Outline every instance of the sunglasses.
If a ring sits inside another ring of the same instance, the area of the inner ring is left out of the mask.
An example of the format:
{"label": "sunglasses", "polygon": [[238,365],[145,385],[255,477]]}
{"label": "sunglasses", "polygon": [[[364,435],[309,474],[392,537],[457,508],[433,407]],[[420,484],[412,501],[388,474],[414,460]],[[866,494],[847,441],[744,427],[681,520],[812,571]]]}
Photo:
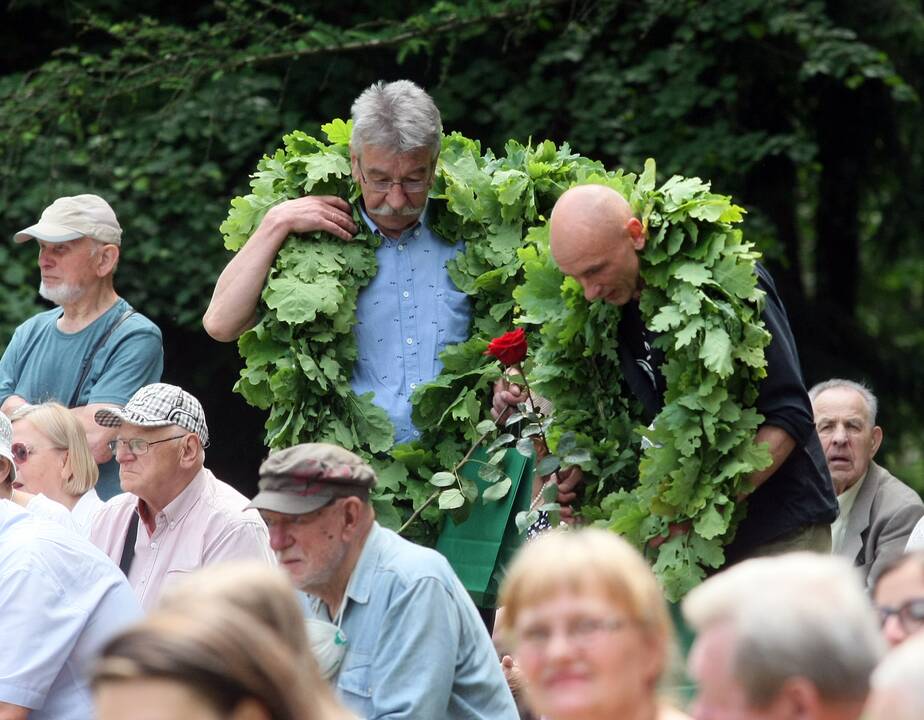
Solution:
{"label": "sunglasses", "polygon": [[35,448],[30,448],[23,443],[12,443],[11,450],[14,460],[18,463],[25,463],[31,454],[35,452]]}
{"label": "sunglasses", "polygon": [[18,442],[11,445],[11,453],[16,463],[21,464],[25,463],[29,458],[32,455],[42,450],[57,450],[61,451],[66,449],[57,447],[37,448],[28,446],[24,443]]}
{"label": "sunglasses", "polygon": [[12,443],[11,450],[12,454],[15,461],[20,464],[24,463],[28,460],[29,456],[36,453],[39,449],[32,447],[20,442]]}

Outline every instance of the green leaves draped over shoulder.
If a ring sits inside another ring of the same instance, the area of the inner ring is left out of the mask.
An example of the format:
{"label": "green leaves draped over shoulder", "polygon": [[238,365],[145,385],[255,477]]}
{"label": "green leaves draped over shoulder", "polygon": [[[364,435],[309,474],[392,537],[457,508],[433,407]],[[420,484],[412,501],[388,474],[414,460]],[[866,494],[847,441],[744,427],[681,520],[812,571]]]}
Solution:
{"label": "green leaves draped over shoulder", "polygon": [[[641,176],[607,171],[600,164],[547,141],[532,145],[509,141],[500,156],[455,132],[444,138],[428,212],[433,229],[449,243],[463,242],[463,249],[446,265],[453,282],[472,299],[473,317],[469,340],[441,352],[442,372],[412,394],[413,418],[422,435],[413,442],[395,446],[391,422],[369,394],[357,396],[349,385],[357,350],[353,334],[358,293],[376,272],[376,239],[354,211],[359,233],[349,244],[320,233],[288,238],[269,274],[261,299],[261,322],[238,341],[245,364],[236,388],[251,404],[269,410],[266,441],[273,448],[314,440],[334,442],[365,456],[376,467],[380,481],[373,500],[381,522],[420,542],[432,543],[446,514],[463,521],[475,503],[502,499],[511,486],[500,465],[504,435],[490,442],[479,475],[488,485],[481,495],[473,481],[458,472],[472,445],[497,434],[488,414],[491,386],[501,369],[483,354],[489,340],[519,323],[529,329],[532,354],[525,367],[535,389],[555,404],[547,435],[554,452],[560,444],[585,471],[589,483],[581,511],[585,519],[613,528],[642,547],[674,522],[691,521],[694,532],[671,538],[659,548],[654,566],[670,596],[677,597],[723,560],[722,544],[734,531],[736,494],[745,488],[747,474],[768,464],[768,452],[752,443],[761,418],[753,407],[765,368],[764,348],[770,339],[759,316],[764,294],[757,288],[754,267],[758,255],[736,227],[744,212],[697,178],[673,177],[656,189],[654,163],[649,162]],[[638,403],[622,392],[616,331],[621,309],[602,303],[587,304],[578,283],[561,275],[549,253],[547,219],[560,193],[578,183],[602,183],[626,196],[646,228],[647,242],[641,258],[643,318],[667,356],[662,370],[668,383],[664,407],[651,427],[641,427]],[[350,175],[349,150],[350,124],[337,120],[325,126],[326,142],[297,131],[283,137],[283,147],[259,161],[248,196],[235,198],[222,229],[228,249],[239,250],[274,204],[310,193],[339,195],[356,203],[360,194]]]}
{"label": "green leaves draped over shoulder", "polygon": [[[349,244],[320,233],[287,238],[268,276],[259,307],[260,323],[238,340],[245,366],[235,387],[252,405],[271,410],[266,425],[266,443],[274,449],[312,440],[334,442],[365,456],[378,470],[379,482],[374,501],[380,521],[421,542],[433,542],[446,512],[461,521],[479,497],[474,483],[454,473],[472,443],[490,434],[486,423],[492,382],[500,375],[498,366],[482,354],[490,338],[511,327],[514,315],[513,288],[523,279],[519,250],[530,243],[529,228],[543,224],[557,197],[569,185],[605,171],[600,164],[547,141],[534,146],[509,141],[502,157],[481,150],[479,143],[455,132],[444,138],[428,212],[432,228],[448,243],[464,242],[463,249],[446,267],[452,279],[472,300],[473,319],[469,341],[445,348],[441,355],[442,372],[431,382],[417,388],[413,396],[413,418],[422,435],[415,442],[394,446],[394,430],[386,414],[373,403],[371,394],[356,396],[349,384],[357,352],[353,333],[358,293],[376,272],[375,251],[377,240],[353,210],[359,233]],[[226,247],[235,251],[244,245],[270,207],[307,194],[331,194],[349,199],[356,206],[360,194],[350,175],[349,146],[351,123],[336,119],[323,127],[326,142],[297,131],[283,137],[283,147],[261,159],[251,180],[251,194],[233,199],[227,220],[221,225]],[[481,501],[496,501],[504,496],[511,483],[491,462],[481,475],[490,484]]]}
{"label": "green leaves draped over shoulder", "polygon": [[752,441],[762,418],[754,408],[760,380],[767,374],[764,349],[771,339],[760,317],[764,294],[756,285],[755,264],[759,256],[735,226],[743,217],[743,210],[696,178],[673,177],[656,189],[654,162],[649,160],[642,175],[587,179],[611,186],[627,198],[646,229],[647,241],[640,258],[643,283],[639,309],[647,328],[658,333],[656,345],[666,353],[662,369],[667,385],[663,408],[650,427],[642,426],[636,401],[622,392],[616,332],[621,308],[585,301],[580,286],[557,269],[549,251],[546,227],[531,230],[532,243],[520,250],[526,279],[513,295],[523,310],[519,321],[539,328],[540,342],[531,379],[535,389],[556,404],[549,437],[572,433],[594,457],[584,468],[590,482],[582,513],[586,519],[613,529],[645,549],[652,538],[667,535],[669,524],[691,521],[692,532],[669,538],[655,553],[654,568],[670,597],[677,598],[704,577],[704,567],[718,567],[723,561],[722,545],[735,532],[735,496],[747,489],[747,475],[769,465],[769,452]]}
{"label": "green leaves draped over shoulder", "polygon": [[[245,364],[235,388],[251,404],[269,410],[266,441],[270,447],[285,447],[308,440],[334,442],[347,448],[383,452],[393,444],[393,429],[385,413],[372,403],[371,393],[360,397],[350,390],[349,380],[356,349],[353,331],[357,294],[376,272],[375,249],[378,241],[353,211],[360,233],[348,244],[321,232],[286,239],[270,272],[262,295],[260,323],[241,337],[238,345]],[[232,200],[229,215],[221,227],[226,247],[234,251],[242,247],[268,210],[281,202],[308,194],[331,194],[355,201],[359,194],[350,176],[349,145],[350,124],[337,120],[323,127],[328,139],[326,143],[297,130],[283,137],[283,147],[260,160],[251,182],[252,194]]]}

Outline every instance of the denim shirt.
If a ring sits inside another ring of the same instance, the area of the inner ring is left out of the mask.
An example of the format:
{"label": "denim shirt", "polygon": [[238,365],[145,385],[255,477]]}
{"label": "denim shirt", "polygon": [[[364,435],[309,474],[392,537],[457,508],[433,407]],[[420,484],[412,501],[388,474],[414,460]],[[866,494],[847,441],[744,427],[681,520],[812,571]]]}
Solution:
{"label": "denim shirt", "polygon": [[420,222],[403,232],[397,240],[382,234],[363,209],[363,221],[383,240],[375,252],[379,270],[368,285],[359,293],[354,331],[358,349],[351,384],[357,394],[373,391],[375,403],[386,411],[395,427],[395,443],[407,442],[420,435],[411,422],[410,395],[419,384],[431,381],[443,369],[437,355],[448,345],[468,340],[472,311],[469,298],[454,286],[445,266],[463,247],[463,243],[449,244],[436,235],[429,227],[425,211]]}
{"label": "denim shirt", "polygon": [[[347,639],[347,649],[336,683],[337,694],[352,711],[365,720],[517,720],[518,714],[488,633],[470,597],[443,556],[433,550],[413,544],[375,522],[348,583],[341,627]],[[309,597],[309,615],[331,621],[326,605]]]}

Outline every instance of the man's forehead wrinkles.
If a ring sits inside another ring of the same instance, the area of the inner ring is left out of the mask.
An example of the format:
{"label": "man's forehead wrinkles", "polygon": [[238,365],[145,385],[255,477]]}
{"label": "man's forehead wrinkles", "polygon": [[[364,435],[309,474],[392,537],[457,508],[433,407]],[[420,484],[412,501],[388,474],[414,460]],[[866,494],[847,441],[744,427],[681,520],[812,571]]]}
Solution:
{"label": "man's forehead wrinkles", "polygon": [[859,413],[853,412],[830,412],[828,413],[819,413],[816,417],[816,422],[827,421],[835,421],[839,420],[844,421],[855,421],[866,422],[865,416]]}

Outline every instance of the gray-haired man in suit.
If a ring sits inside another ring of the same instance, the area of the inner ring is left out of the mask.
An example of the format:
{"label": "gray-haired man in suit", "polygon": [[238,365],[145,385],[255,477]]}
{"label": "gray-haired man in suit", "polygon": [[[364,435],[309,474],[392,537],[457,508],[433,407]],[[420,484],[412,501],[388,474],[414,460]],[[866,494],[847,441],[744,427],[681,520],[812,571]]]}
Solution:
{"label": "gray-haired man in suit", "polygon": [[872,461],[882,441],[882,429],[876,425],[878,402],[874,394],[864,385],[845,379],[831,379],[816,385],[809,391],[817,431],[820,437],[840,507],[840,515],[832,526],[832,552],[848,557],[862,570],[868,587],[872,586],[877,576],[890,561],[903,553],[909,536],[918,520],[924,515],[924,504],[916,492]]}

